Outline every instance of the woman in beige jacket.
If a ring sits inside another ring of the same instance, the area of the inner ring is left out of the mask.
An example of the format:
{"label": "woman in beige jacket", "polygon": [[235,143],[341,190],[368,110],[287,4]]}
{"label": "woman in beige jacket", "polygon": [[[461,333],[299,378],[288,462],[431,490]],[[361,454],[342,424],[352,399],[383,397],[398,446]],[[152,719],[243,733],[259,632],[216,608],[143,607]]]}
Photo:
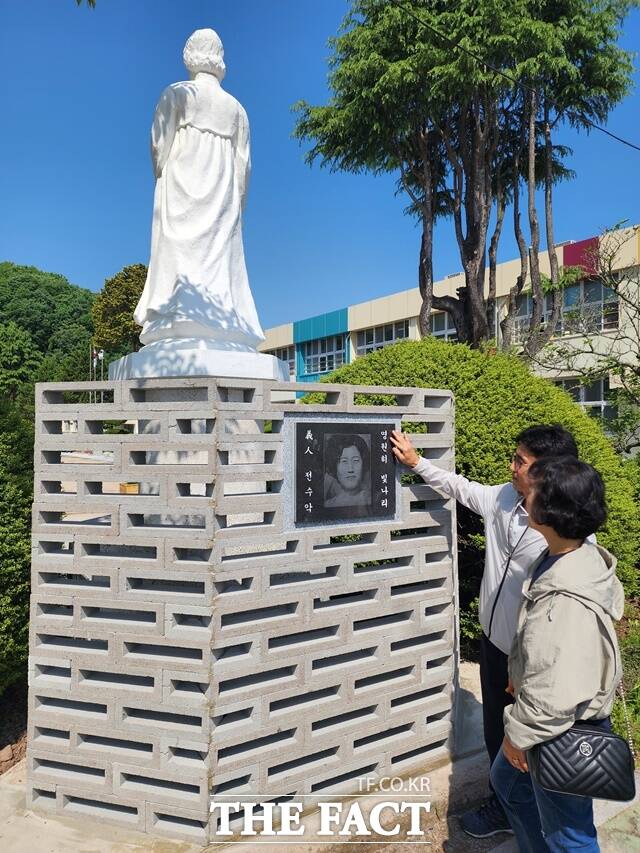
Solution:
{"label": "woman in beige jacket", "polygon": [[612,620],[621,618],[623,610],[623,590],[615,574],[616,559],[602,547],[584,542],[606,519],[604,488],[600,475],[590,466],[571,457],[541,459],[528,469],[532,488],[527,500],[530,525],[544,536],[549,547],[533,565],[529,581],[524,585],[516,635],[509,658],[510,689],[516,701],[504,711],[505,739],[491,770],[492,784],[506,812],[522,852],[582,850],[588,853],[599,852],[591,799],[543,790],[528,774],[527,749],[554,737],[581,721],[608,729],[616,687],[621,677],[620,656]]}

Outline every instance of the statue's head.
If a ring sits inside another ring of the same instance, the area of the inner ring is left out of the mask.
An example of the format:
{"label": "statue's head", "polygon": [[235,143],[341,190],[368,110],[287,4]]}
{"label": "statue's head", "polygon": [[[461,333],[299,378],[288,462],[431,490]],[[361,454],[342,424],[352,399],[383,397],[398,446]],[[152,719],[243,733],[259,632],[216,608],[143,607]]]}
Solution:
{"label": "statue's head", "polygon": [[204,72],[212,74],[220,81],[224,78],[226,69],[223,58],[224,52],[221,40],[215,31],[211,29],[198,29],[190,36],[185,45],[183,53],[184,63],[192,78],[199,72]]}

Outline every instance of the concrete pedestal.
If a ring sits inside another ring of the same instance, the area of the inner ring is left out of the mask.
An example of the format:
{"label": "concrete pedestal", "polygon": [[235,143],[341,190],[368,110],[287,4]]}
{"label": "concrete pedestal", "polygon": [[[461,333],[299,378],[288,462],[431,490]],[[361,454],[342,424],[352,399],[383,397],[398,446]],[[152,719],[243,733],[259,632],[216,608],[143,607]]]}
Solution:
{"label": "concrete pedestal", "polygon": [[185,340],[161,341],[147,345],[137,352],[131,353],[109,365],[109,380],[120,380],[140,378],[207,376],[276,380],[286,382],[290,379],[288,365],[274,356],[252,350],[224,349],[202,340],[198,341]]}
{"label": "concrete pedestal", "polygon": [[[401,485],[396,519],[296,527],[291,520],[292,418],[363,419],[425,424],[415,443],[444,468],[453,468],[453,402],[449,392],[197,377],[37,385],[31,629],[28,803],[36,810],[127,825],[147,832],[209,843],[216,840],[217,823],[210,815],[211,799],[262,801],[295,794],[310,807],[322,794],[362,791],[361,780],[404,775],[442,762],[450,754],[452,705],[457,659],[455,505],[420,482]],[[281,401],[283,390],[320,391],[325,397],[321,406]],[[361,393],[390,394],[396,404],[386,407],[362,405]],[[78,432],[62,433],[64,421],[77,421]]]}

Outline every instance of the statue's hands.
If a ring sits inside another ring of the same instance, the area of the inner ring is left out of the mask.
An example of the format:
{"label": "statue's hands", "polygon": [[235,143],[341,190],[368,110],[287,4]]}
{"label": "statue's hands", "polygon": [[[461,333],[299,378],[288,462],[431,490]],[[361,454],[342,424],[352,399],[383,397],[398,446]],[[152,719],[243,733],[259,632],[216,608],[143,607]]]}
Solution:
{"label": "statue's hands", "polygon": [[392,450],[395,456],[399,461],[411,468],[416,466],[420,458],[407,435],[394,429],[391,433]]}

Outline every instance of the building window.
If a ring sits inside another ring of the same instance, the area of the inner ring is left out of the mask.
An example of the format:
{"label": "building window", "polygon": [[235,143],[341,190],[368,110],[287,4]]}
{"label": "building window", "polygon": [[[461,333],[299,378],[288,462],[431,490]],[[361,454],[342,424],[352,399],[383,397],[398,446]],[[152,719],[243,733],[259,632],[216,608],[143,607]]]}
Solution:
{"label": "building window", "polygon": [[[616,329],[618,325],[619,315],[617,294],[599,281],[589,280],[572,285],[564,289],[560,316],[554,335],[588,334]],[[533,307],[531,294],[522,294],[518,297],[515,324],[514,339],[516,343],[523,343],[529,333]],[[553,294],[546,294],[544,298],[543,315],[543,326],[549,322],[552,312]]]}
{"label": "building window", "polygon": [[432,314],[431,318],[432,328],[432,336],[449,341],[457,341],[457,333],[453,321],[447,312],[438,312]]}
{"label": "building window", "polygon": [[407,338],[409,333],[409,320],[405,320],[394,323],[392,323],[363,330],[357,332],[356,345],[356,352],[358,356],[362,356],[366,354]]}
{"label": "building window", "polygon": [[277,348],[269,351],[269,353],[288,364],[290,376],[295,376],[296,370],[295,348],[293,344],[286,347]]}
{"label": "building window", "polygon": [[606,287],[599,281],[590,280],[565,288],[563,295],[563,334],[586,334],[617,329],[619,320],[618,297],[614,291]]}
{"label": "building window", "polygon": [[[531,294],[521,294],[517,300],[517,308],[514,326],[514,343],[523,343],[527,337],[530,331],[531,318],[533,313],[533,300]],[[553,307],[553,297],[551,293],[544,296],[542,322],[543,327],[547,325],[551,318]],[[561,315],[556,327],[556,335],[562,335],[562,308]]]}
{"label": "building window", "polygon": [[589,415],[607,420],[617,418],[617,408],[608,402],[610,388],[608,378],[599,379],[587,384],[581,384],[577,378],[567,378],[555,381],[556,385],[562,388],[574,398]]}
{"label": "building window", "polygon": [[345,334],[339,334],[304,342],[302,346],[304,365],[304,374],[310,374],[327,373],[339,367],[345,363]]}

